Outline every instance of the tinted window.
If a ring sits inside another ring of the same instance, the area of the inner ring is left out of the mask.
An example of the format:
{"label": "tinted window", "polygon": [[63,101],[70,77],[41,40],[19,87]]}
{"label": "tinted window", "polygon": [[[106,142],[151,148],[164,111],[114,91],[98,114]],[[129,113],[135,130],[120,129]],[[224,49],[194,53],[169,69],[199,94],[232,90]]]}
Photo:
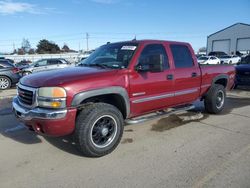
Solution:
{"label": "tinted window", "polygon": [[187,46],[181,45],[177,45],[173,44],[175,45],[170,45],[171,50],[173,55],[175,66],[177,68],[181,68],[192,67],[193,65],[193,61],[192,56]]}
{"label": "tinted window", "polygon": [[56,59],[50,59],[52,60],[48,60],[48,65],[55,65],[60,64],[60,61]]}
{"label": "tinted window", "polygon": [[160,55],[158,54],[162,55],[163,59],[163,61],[164,69],[168,69],[169,67],[169,63],[168,59],[164,46],[160,44],[149,44],[151,45],[147,45],[143,50],[139,59],[140,64],[149,64],[150,58],[150,56],[155,55]]}

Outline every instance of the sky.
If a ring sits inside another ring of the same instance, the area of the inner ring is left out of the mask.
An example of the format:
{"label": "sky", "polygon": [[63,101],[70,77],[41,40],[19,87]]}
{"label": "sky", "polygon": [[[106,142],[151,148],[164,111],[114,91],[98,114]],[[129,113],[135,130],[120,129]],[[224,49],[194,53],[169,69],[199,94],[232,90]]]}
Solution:
{"label": "sky", "polygon": [[87,47],[86,32],[89,36],[88,39],[89,49],[93,49],[108,42],[112,42],[136,39],[156,39],[178,41],[183,41],[191,43],[196,52],[201,47],[206,46],[207,36],[215,32],[238,22],[250,24],[250,0],[198,0],[113,0],[38,0],[34,1],[28,0],[0,0],[0,52],[12,52],[14,48],[20,48],[23,38],[28,39],[34,49],[40,40],[45,39],[55,42],[61,47],[66,44],[72,49],[77,50],[82,49],[86,51]]}

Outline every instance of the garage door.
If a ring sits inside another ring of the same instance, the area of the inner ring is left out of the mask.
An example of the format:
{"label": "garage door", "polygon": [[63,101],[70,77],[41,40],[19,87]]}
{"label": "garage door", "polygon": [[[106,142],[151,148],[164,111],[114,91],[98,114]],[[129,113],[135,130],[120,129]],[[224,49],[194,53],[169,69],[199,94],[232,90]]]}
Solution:
{"label": "garage door", "polygon": [[243,39],[238,39],[237,42],[237,51],[249,51],[250,49],[250,38],[241,38]]}
{"label": "garage door", "polygon": [[219,40],[213,41],[212,48],[213,51],[222,51],[228,54],[230,54],[230,41],[229,39],[227,40]]}

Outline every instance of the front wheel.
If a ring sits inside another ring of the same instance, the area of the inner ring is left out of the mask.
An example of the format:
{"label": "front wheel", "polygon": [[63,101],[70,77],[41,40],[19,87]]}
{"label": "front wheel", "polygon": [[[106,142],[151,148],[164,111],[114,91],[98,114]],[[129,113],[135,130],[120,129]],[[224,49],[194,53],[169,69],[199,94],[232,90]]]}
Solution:
{"label": "front wheel", "polygon": [[0,90],[4,90],[7,89],[11,87],[11,81],[8,77],[2,76],[0,76]]}
{"label": "front wheel", "polygon": [[217,114],[221,112],[224,109],[225,103],[226,94],[224,86],[216,84],[212,86],[206,95],[204,103],[205,103],[205,107],[206,111],[210,113]]}
{"label": "front wheel", "polygon": [[87,105],[82,111],[79,112],[76,121],[76,126],[75,131],[73,137],[78,149],[84,156],[93,157],[100,157],[106,155],[111,152],[116,148],[120,141],[123,133],[123,117],[120,111],[114,106],[109,104],[103,103],[95,103]]}

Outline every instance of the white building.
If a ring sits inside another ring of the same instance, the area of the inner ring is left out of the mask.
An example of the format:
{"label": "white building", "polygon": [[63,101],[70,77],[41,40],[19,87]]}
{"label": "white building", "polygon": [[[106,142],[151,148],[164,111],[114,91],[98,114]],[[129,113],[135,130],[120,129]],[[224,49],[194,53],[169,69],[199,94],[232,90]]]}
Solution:
{"label": "white building", "polygon": [[236,52],[237,51],[245,53],[249,53],[250,49],[250,25],[248,24],[241,23],[237,23],[235,24],[230,26],[226,28],[212,34],[207,37],[207,54],[212,51],[222,51],[227,53],[228,54],[235,54]]}

